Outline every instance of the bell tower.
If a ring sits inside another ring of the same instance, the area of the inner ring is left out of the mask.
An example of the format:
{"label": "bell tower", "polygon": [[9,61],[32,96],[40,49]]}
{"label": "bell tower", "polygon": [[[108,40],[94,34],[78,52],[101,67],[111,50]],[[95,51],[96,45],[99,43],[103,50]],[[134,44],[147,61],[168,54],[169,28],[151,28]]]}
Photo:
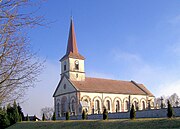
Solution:
{"label": "bell tower", "polygon": [[71,18],[69,34],[67,47],[66,54],[60,59],[61,65],[61,76],[62,76],[66,75],[70,80],[77,81],[84,81],[85,79],[85,75],[84,62],[85,58],[78,52],[78,48],[77,46],[75,33],[73,19]]}

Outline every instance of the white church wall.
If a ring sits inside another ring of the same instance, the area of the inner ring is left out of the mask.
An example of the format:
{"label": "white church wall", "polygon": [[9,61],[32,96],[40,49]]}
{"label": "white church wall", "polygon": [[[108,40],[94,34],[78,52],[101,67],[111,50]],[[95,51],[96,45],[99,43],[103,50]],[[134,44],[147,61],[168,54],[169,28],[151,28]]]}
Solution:
{"label": "white church wall", "polygon": [[[85,75],[84,71],[85,73],[84,64],[84,60],[76,59],[72,58],[68,58],[64,60],[61,62],[61,73],[64,74],[64,73],[72,80],[82,81],[85,80]],[[75,69],[75,61],[78,61],[79,63],[79,69]],[[64,70],[64,65],[66,65],[66,70]]]}
{"label": "white church wall", "polygon": [[[85,73],[84,64],[84,60],[77,59],[69,58],[69,68],[70,66],[69,71],[69,77],[71,80],[84,81],[85,79]],[[79,63],[79,69],[76,69],[75,66],[75,61],[78,61]]]}
{"label": "white church wall", "polygon": [[[63,73],[69,71],[69,59],[68,58],[66,59],[61,62],[61,73]],[[66,70],[64,70],[64,65],[66,65]]]}
{"label": "white church wall", "polygon": [[63,114],[66,114],[64,113],[68,111],[72,114],[70,115],[76,115],[76,111],[77,113],[76,108],[77,110],[79,106],[77,100],[77,96],[76,92],[71,93],[67,94],[66,94],[55,97],[54,99],[55,103],[54,101],[54,106],[56,114],[56,116],[57,118],[63,116]]}
{"label": "white church wall", "polygon": [[[129,106],[126,110],[125,106],[126,107],[125,101],[128,101],[129,103],[129,95],[125,94],[121,94],[103,93],[94,93],[84,92],[80,92],[78,96],[76,95],[78,94],[75,91],[71,92],[67,93],[69,94],[64,94],[56,97],[55,100],[55,110],[57,115],[59,111],[60,113],[61,115],[62,113],[62,105],[62,99],[63,97],[67,98],[67,102],[71,105],[66,105],[66,110],[63,111],[66,112],[70,106],[70,112],[74,114],[70,114],[72,115],[81,115],[83,109],[86,110],[87,110],[88,114],[99,114],[103,112],[103,106],[106,106],[107,109],[106,102],[108,99],[110,102],[110,110],[108,110],[109,113],[113,113],[117,110],[116,103],[117,99],[119,102],[120,110],[117,111],[117,112],[126,112],[129,110]],[[145,103],[145,107],[147,110],[147,102],[148,104],[147,98],[149,99],[147,96],[143,95],[131,95],[130,98],[131,104],[135,102],[134,101],[138,102],[139,110],[142,110],[142,107],[141,102],[144,101]],[[72,112],[72,100],[77,103],[74,105],[74,112]],[[96,107],[96,100],[98,100],[100,109],[98,110]],[[85,106],[81,105],[83,101],[87,101],[87,103]],[[58,103],[60,104],[59,110],[58,112],[57,108],[57,105]],[[79,96],[79,101],[77,102],[77,96],[78,98]],[[65,80],[64,82],[66,82]]]}
{"label": "white church wall", "polygon": [[[89,101],[90,105],[90,107],[88,109],[88,113],[92,114],[93,112],[92,113],[93,108],[96,109],[95,104],[96,100],[99,100],[100,104],[100,113],[104,112],[103,111],[103,106],[106,106],[107,99],[108,100],[110,101],[110,110],[107,112],[113,113],[111,112],[116,112],[116,102],[118,99],[120,106],[120,110],[117,111],[120,112],[124,112],[128,111],[128,109],[125,104],[125,101],[128,101],[129,103],[129,95],[125,94],[120,94],[104,93],[94,93],[84,92],[80,92],[80,100],[83,101],[83,99],[87,99]],[[130,95],[130,102],[132,103],[136,100],[138,103],[139,110],[142,110],[142,104],[141,104],[143,100],[145,103],[145,108],[147,108],[147,98],[149,98],[145,95]],[[94,113],[97,114],[95,113],[99,114],[98,113],[95,109]]]}
{"label": "white church wall", "polygon": [[84,81],[85,79],[85,73],[75,72],[69,72],[69,77],[71,80],[78,81]]}
{"label": "white church wall", "polygon": [[84,65],[84,60],[77,59],[71,58],[69,58],[69,66],[70,66],[69,70],[72,71],[76,71],[75,67],[75,61],[77,60],[79,63],[79,70],[76,70],[78,71],[85,72]]}
{"label": "white church wall", "polygon": [[58,95],[65,94],[65,93],[77,91],[75,89],[65,77],[64,77],[61,82],[59,87],[56,92],[55,96]]}

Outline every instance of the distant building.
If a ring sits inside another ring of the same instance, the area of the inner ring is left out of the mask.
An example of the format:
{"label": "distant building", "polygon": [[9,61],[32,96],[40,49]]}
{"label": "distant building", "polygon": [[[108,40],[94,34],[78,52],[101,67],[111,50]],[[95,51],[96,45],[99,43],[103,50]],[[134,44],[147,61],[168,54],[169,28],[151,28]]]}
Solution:
{"label": "distant building", "polygon": [[137,83],[134,81],[127,81],[115,80],[100,78],[86,77],[85,74],[84,63],[85,59],[78,51],[78,50],[74,28],[73,20],[71,19],[69,34],[68,43],[66,53],[60,60],[61,64],[61,78],[59,83],[53,95],[54,99],[54,107],[57,118],[65,115],[65,112],[69,112],[73,115],[81,115],[83,108],[89,114],[97,114],[102,113],[105,107],[109,112],[126,112],[130,110],[130,105],[134,104],[137,110],[143,110],[152,108],[154,105],[154,95],[142,84]]}
{"label": "distant building", "polygon": [[[35,116],[28,116],[29,117],[29,121],[40,121],[40,120],[37,116],[33,115]],[[26,115],[25,120],[27,120],[27,117]]]}

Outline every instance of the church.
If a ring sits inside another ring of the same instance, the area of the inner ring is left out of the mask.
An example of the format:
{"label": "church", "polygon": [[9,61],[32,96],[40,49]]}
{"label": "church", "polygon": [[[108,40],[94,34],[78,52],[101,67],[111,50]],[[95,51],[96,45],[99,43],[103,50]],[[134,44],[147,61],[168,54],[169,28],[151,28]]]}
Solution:
{"label": "church", "polygon": [[154,95],[142,84],[138,83],[134,81],[129,81],[115,80],[102,78],[86,77],[85,72],[84,64],[85,58],[79,53],[76,41],[76,37],[75,33],[73,20],[71,18],[70,27],[68,41],[66,53],[60,60],[61,64],[61,78],[55,91],[53,95],[54,99],[54,108],[57,119],[64,116],[66,112],[70,112],[70,115],[81,115],[84,109],[88,114],[101,114],[105,107],[109,113],[121,112],[125,112],[129,111],[132,104],[134,104],[136,110],[145,110],[154,108]]}

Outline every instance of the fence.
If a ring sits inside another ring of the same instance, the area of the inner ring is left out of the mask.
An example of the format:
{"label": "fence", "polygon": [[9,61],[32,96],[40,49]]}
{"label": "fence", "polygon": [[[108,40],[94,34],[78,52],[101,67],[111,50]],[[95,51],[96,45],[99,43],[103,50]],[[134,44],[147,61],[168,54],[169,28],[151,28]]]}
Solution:
{"label": "fence", "polygon": [[[136,111],[136,118],[160,118],[167,117],[167,108],[162,108],[164,109],[158,109],[144,110]],[[108,119],[128,119],[130,115],[129,112],[119,112],[115,113],[108,113]],[[93,120],[94,119],[103,119],[102,114],[93,114],[91,115],[87,115],[87,119]],[[177,107],[173,108],[174,110],[175,117],[180,117],[180,107]],[[80,115],[76,116],[71,116],[70,119],[73,120],[81,120],[82,118],[82,116]],[[58,119],[60,120],[65,120],[65,117],[61,117],[61,118]]]}

